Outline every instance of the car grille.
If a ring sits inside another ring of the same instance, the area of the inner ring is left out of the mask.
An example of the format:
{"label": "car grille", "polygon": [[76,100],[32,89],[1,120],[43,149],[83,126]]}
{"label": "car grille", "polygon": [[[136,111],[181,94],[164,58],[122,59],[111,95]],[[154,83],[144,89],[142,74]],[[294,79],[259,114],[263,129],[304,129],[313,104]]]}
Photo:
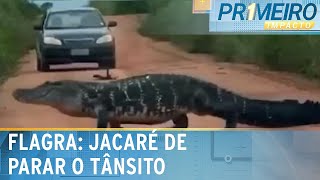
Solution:
{"label": "car grille", "polygon": [[84,39],[64,39],[64,41],[65,45],[70,46],[85,46],[93,44],[95,42],[93,38],[86,38]]}

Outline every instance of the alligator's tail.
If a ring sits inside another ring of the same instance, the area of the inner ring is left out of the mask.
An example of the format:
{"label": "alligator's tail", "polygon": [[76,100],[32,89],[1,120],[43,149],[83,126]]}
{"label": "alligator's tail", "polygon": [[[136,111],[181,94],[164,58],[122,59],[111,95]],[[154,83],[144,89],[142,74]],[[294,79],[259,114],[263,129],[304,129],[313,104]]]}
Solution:
{"label": "alligator's tail", "polygon": [[253,100],[247,99],[243,101],[243,105],[240,111],[239,123],[242,123],[250,125],[259,126],[257,127],[276,128],[289,127],[303,125],[316,124],[320,124],[320,105],[318,102],[308,101],[301,103],[295,100],[273,101]]}

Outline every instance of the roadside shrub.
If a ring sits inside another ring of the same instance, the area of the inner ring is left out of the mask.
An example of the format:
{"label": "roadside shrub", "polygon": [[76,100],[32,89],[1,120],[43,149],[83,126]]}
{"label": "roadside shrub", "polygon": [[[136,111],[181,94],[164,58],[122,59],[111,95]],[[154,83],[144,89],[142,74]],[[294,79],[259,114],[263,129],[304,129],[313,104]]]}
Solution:
{"label": "roadside shrub", "polygon": [[29,49],[34,47],[34,33],[32,28],[34,19],[40,12],[37,6],[32,4],[27,3],[27,1],[23,0],[4,0],[0,2],[0,81],[3,81],[7,75],[15,69],[18,63],[18,59]]}

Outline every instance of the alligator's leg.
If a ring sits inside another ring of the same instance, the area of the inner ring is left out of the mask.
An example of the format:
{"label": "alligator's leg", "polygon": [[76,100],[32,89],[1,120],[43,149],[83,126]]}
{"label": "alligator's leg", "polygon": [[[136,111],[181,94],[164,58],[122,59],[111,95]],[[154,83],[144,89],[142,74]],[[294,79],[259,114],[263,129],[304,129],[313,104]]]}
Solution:
{"label": "alligator's leg", "polygon": [[113,128],[124,128],[120,126],[122,125],[121,124],[119,120],[117,119],[114,119],[110,120],[110,127]]}
{"label": "alligator's leg", "polygon": [[108,126],[109,120],[108,116],[108,112],[103,108],[99,107],[96,107],[95,109],[97,117],[97,128],[107,128]]}
{"label": "alligator's leg", "polygon": [[225,118],[226,122],[225,128],[235,128],[237,127],[238,117],[239,119],[238,113],[234,112],[232,112],[227,114],[226,114]]}
{"label": "alligator's leg", "polygon": [[188,128],[188,118],[186,114],[183,114],[179,115],[173,118],[172,120],[174,124],[174,127],[172,128]]}

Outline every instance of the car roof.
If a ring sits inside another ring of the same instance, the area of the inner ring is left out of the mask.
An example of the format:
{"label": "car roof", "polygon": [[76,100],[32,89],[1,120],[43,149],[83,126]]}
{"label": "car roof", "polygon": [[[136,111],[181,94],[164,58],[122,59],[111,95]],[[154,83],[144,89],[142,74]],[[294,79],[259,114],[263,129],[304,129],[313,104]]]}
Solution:
{"label": "car roof", "polygon": [[89,10],[94,11],[99,9],[92,7],[79,7],[77,8],[54,8],[47,11],[47,13],[63,12],[68,11],[76,11],[87,10],[91,11]]}

